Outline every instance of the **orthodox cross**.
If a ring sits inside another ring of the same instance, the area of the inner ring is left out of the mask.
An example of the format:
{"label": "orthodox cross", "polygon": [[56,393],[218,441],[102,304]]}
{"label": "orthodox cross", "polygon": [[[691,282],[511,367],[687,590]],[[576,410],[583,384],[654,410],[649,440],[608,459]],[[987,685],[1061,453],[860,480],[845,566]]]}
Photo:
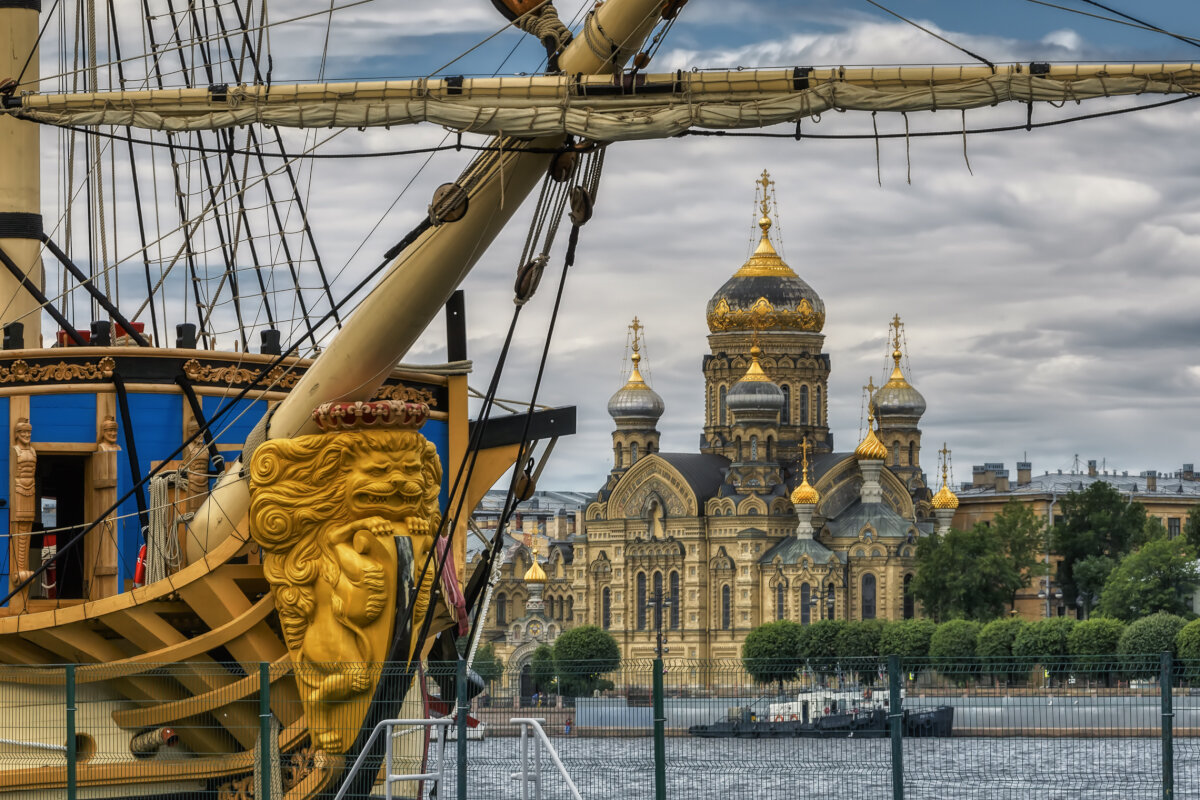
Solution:
{"label": "orthodox cross", "polygon": [[890,327],[894,328],[894,335],[893,342],[895,349],[900,349],[900,332],[902,325],[901,319],[897,313],[894,317]]}
{"label": "orthodox cross", "polygon": [[762,195],[760,207],[761,212],[764,217],[769,216],[769,207],[768,194],[770,187],[774,186],[774,181],[770,180],[768,171],[764,169],[758,182],[762,187]]}
{"label": "orthodox cross", "polygon": [[942,469],[943,485],[946,485],[948,468],[948,460],[951,452],[944,441],[943,448],[938,451],[942,458]]}
{"label": "orthodox cross", "polygon": [[802,440],[803,468],[803,474],[804,480],[807,480],[807,476],[808,462],[807,455],[809,447],[806,435]]}
{"label": "orthodox cross", "polygon": [[633,335],[633,340],[632,349],[634,353],[639,353],[639,333],[645,329],[640,323],[638,317],[635,316],[631,325],[628,326]]}

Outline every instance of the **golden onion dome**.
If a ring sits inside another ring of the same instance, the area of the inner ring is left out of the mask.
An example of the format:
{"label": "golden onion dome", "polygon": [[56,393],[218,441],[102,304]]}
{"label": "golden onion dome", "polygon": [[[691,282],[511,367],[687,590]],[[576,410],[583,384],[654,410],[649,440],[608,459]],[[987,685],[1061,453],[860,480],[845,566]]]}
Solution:
{"label": "golden onion dome", "polygon": [[524,574],[523,579],[525,583],[534,584],[545,584],[548,576],[537,560],[537,550],[535,546],[532,551],[532,564]]}
{"label": "golden onion dome", "polygon": [[793,505],[810,505],[814,506],[821,500],[818,491],[808,482],[808,447],[807,436],[802,440],[803,464],[802,482],[792,493],[790,498]]}
{"label": "golden onion dome", "polygon": [[760,220],[761,238],[756,250],[742,266],[710,299],[706,308],[707,323],[712,334],[733,331],[778,330],[821,332],[825,319],[825,307],[819,295],[786,264],[773,247],[769,234],[772,223],[764,203]]}
{"label": "golden onion dome", "polygon": [[795,505],[816,505],[820,499],[820,495],[805,478],[800,485],[791,494],[791,502]]}
{"label": "golden onion dome", "polygon": [[887,448],[877,437],[874,430],[874,416],[872,411],[868,413],[868,430],[866,436],[855,450],[855,455],[858,460],[865,460],[886,461],[888,454]]}
{"label": "golden onion dome", "polygon": [[959,501],[955,493],[950,490],[945,483],[940,490],[932,497],[931,504],[934,509],[956,509],[959,505]]}

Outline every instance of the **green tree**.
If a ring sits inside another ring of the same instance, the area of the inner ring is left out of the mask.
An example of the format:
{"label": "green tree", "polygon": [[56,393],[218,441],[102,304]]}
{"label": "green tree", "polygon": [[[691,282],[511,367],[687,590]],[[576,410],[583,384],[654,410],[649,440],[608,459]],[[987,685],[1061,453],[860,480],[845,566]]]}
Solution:
{"label": "green tree", "polygon": [[1012,569],[1019,575],[1026,576],[1025,580],[1014,586],[1008,599],[1011,608],[1015,602],[1015,594],[1027,584],[1028,578],[1045,574],[1045,568],[1041,560],[1047,545],[1047,530],[1044,520],[1036,514],[1031,506],[1012,498],[991,521],[991,528],[1008,557]]}
{"label": "green tree", "polygon": [[554,652],[551,646],[547,644],[542,644],[535,649],[529,663],[530,676],[533,682],[535,690],[539,692],[550,692],[557,688]]}
{"label": "green tree", "polygon": [[1013,642],[1027,623],[1018,617],[1008,617],[994,620],[983,626],[979,633],[976,644],[976,654],[992,675],[1002,679],[1029,671],[1028,667],[1013,660]]}
{"label": "green tree", "polygon": [[800,657],[807,660],[813,671],[824,674],[830,674],[837,671],[839,662],[837,648],[837,637],[846,624],[844,620],[821,620],[804,627],[799,642]]}
{"label": "green tree", "polygon": [[742,647],[742,661],[745,669],[756,683],[777,682],[782,695],[784,681],[797,679],[803,663],[800,656],[800,645],[802,626],[787,619],[763,624],[748,633]]}
{"label": "green tree", "polygon": [[1129,621],[1161,611],[1173,614],[1187,614],[1191,612],[1191,598],[1200,582],[1194,558],[1183,541],[1163,539],[1150,541],[1139,550],[1124,557],[1109,575],[1101,595],[1099,610],[1104,615]]}
{"label": "green tree", "polygon": [[1136,539],[1144,529],[1146,515],[1144,507],[1138,503],[1131,503],[1107,482],[1096,481],[1083,491],[1070,493],[1058,501],[1060,515],[1052,529],[1053,550],[1062,558],[1057,567],[1057,580],[1063,591],[1067,606],[1074,604],[1078,593],[1074,570],[1078,562],[1091,555],[1105,555],[1115,560],[1130,550],[1130,543]]}
{"label": "green tree", "polygon": [[1190,550],[1194,553],[1200,553],[1200,506],[1195,506],[1189,510],[1183,529],[1183,536],[1188,545]]}
{"label": "green tree", "polygon": [[1076,624],[1069,633],[1067,639],[1068,652],[1073,658],[1076,670],[1082,674],[1110,679],[1114,671],[1120,639],[1125,630],[1125,624],[1120,620],[1104,617],[1095,617]]}
{"label": "green tree", "polygon": [[965,683],[969,676],[969,666],[966,662],[975,656],[978,636],[982,626],[979,622],[959,619],[940,624],[932,636],[930,643],[930,657],[939,672],[952,677],[958,683]]}
{"label": "green tree", "polygon": [[1077,589],[1077,597],[1082,598],[1084,602],[1079,608],[1084,608],[1085,616],[1091,613],[1092,608],[1099,602],[1105,583],[1117,563],[1114,559],[1104,555],[1091,555],[1077,562],[1074,568],[1074,577]]}
{"label": "green tree", "polygon": [[1053,617],[1035,621],[1028,624],[1019,632],[1013,643],[1013,655],[1018,658],[1037,661],[1045,670],[1054,675],[1061,676],[1068,671],[1070,664],[1068,638],[1076,621],[1066,617]]}
{"label": "green tree", "polygon": [[472,665],[473,669],[490,689],[491,685],[502,677],[504,670],[504,666],[495,654],[493,646],[490,642],[478,648]]}
{"label": "green tree", "polygon": [[1120,639],[1118,649],[1123,659],[1127,672],[1133,677],[1153,677],[1159,673],[1159,660],[1161,652],[1168,651],[1174,655],[1178,636],[1187,623],[1181,616],[1160,612],[1139,619],[1129,624]]}
{"label": "green tree", "polygon": [[862,683],[871,684],[877,679],[880,663],[880,642],[884,623],[879,620],[848,621],[837,635],[835,644],[843,669],[854,669]]}
{"label": "green tree", "polygon": [[1178,633],[1176,639],[1176,651],[1179,658],[1185,660],[1200,661],[1200,618],[1186,624]]}
{"label": "green tree", "polygon": [[989,620],[1001,615],[1017,590],[1027,585],[1021,569],[1008,552],[1008,545],[996,528],[980,523],[967,532],[953,529],[944,534],[921,537],[917,550],[917,569],[911,587],[912,593],[929,616],[938,621],[959,618]]}
{"label": "green tree", "polygon": [[931,637],[937,628],[936,623],[928,619],[891,620],[885,624],[881,633],[879,647],[881,656],[898,655],[903,659],[923,659],[928,657]]}
{"label": "green tree", "polygon": [[1132,551],[1139,549],[1149,542],[1167,538],[1167,530],[1159,518],[1151,516],[1147,516],[1142,528],[1131,540],[1129,544],[1129,550]]}
{"label": "green tree", "polygon": [[620,667],[620,652],[616,640],[609,632],[595,625],[584,625],[564,632],[556,639],[553,650],[554,659],[562,685],[562,693],[575,696],[591,694],[594,690],[612,688],[612,682],[599,677]]}

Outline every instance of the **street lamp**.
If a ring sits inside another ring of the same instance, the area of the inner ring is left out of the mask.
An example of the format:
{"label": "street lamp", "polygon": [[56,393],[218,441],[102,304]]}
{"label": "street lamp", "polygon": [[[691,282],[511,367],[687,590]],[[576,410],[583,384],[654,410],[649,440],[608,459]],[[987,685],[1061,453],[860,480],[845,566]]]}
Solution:
{"label": "street lamp", "polygon": [[1063,597],[1063,593],[1061,587],[1055,587],[1051,592],[1051,584],[1047,575],[1046,584],[1046,588],[1038,592],[1038,599],[1045,599],[1045,615],[1048,619],[1051,615],[1050,611],[1051,607],[1050,600],[1052,596],[1057,601],[1061,601]]}
{"label": "street lamp", "polygon": [[1083,619],[1090,618],[1090,608],[1098,601],[1099,597],[1098,593],[1080,591],[1076,599],[1076,604],[1079,609]]}

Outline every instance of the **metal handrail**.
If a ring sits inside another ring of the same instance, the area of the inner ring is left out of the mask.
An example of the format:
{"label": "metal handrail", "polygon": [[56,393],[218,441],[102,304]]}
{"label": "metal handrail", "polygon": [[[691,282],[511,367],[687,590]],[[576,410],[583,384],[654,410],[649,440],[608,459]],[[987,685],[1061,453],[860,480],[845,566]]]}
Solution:
{"label": "metal handrail", "polygon": [[386,730],[385,769],[384,785],[386,800],[392,800],[392,783],[400,781],[418,781],[431,780],[441,787],[445,774],[445,764],[444,755],[446,735],[438,736],[439,741],[436,760],[436,771],[424,773],[392,774],[392,746],[395,727],[431,727],[438,726],[444,728],[454,723],[455,719],[448,717],[433,719],[395,719],[383,720],[376,725],[347,774],[334,800],[342,800],[346,793],[363,760],[370,750],[381,730]]}
{"label": "metal handrail", "polygon": [[[553,763],[566,783],[574,800],[582,800],[580,793],[562,763],[549,738],[540,724],[545,722],[544,718],[512,718],[510,722],[518,724],[520,728],[520,772],[511,773],[511,779],[521,781],[521,800],[529,800],[529,784],[533,782],[535,790],[534,800],[541,800],[541,751],[544,746]],[[533,742],[533,772],[530,771],[529,752],[530,741],[529,734],[531,728],[535,735]]]}

